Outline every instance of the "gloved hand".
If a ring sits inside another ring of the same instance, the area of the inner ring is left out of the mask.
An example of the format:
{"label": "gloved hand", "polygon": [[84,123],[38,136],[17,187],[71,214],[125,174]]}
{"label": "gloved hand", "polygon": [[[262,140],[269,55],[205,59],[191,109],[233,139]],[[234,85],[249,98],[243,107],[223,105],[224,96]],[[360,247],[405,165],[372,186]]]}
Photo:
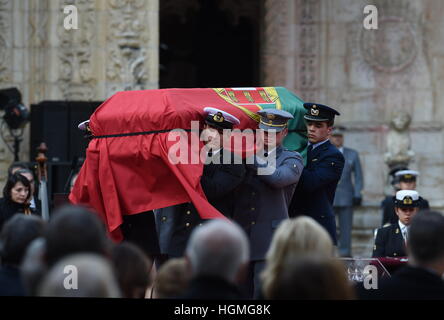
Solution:
{"label": "gloved hand", "polygon": [[362,201],[362,197],[354,197],[353,200],[353,206],[361,206]]}

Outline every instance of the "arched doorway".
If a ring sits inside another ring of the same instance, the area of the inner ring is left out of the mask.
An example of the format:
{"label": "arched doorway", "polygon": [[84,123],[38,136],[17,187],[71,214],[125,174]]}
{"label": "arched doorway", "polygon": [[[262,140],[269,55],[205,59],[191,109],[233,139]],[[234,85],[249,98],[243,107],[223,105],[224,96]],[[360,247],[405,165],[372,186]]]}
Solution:
{"label": "arched doorway", "polygon": [[159,88],[186,87],[225,87],[260,86],[259,71],[259,43],[262,1],[254,0],[246,0],[240,1],[224,0],[162,1],[160,3],[160,52]]}

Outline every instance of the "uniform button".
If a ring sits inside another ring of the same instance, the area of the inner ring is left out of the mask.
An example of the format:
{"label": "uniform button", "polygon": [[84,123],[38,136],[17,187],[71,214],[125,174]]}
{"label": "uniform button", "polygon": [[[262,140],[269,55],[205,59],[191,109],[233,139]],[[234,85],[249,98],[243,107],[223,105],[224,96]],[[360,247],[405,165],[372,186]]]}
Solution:
{"label": "uniform button", "polygon": [[252,192],[252,194],[254,197],[256,193],[254,192]]}
{"label": "uniform button", "polygon": [[189,210],[185,213],[188,215],[192,214],[191,213],[191,211]]}
{"label": "uniform button", "polygon": [[202,223],[199,223],[199,226],[202,226]]}
{"label": "uniform button", "polygon": [[189,227],[190,225],[190,223],[186,223],[186,227]]}
{"label": "uniform button", "polygon": [[255,207],[251,207],[251,211],[254,211],[255,209]]}
{"label": "uniform button", "polygon": [[394,256],[397,256],[397,253],[394,253]]}
{"label": "uniform button", "polygon": [[167,219],[167,217],[163,216],[162,219],[162,221],[166,221]]}
{"label": "uniform button", "polygon": [[254,225],[255,225],[255,221],[252,221],[251,224]]}

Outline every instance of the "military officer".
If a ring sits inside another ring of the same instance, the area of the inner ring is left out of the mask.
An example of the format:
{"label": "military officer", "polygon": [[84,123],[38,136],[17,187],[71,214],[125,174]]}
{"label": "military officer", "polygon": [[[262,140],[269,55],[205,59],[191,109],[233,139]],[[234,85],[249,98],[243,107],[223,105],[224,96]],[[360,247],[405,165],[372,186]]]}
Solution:
{"label": "military officer", "polygon": [[249,239],[250,247],[250,266],[244,290],[247,297],[260,296],[260,281],[259,276],[264,267],[266,254],[272,239],[275,230],[281,221],[288,218],[288,207],[303,168],[303,159],[299,153],[285,149],[281,144],[288,132],[287,122],[294,117],[286,111],[274,109],[265,109],[257,112],[260,116],[259,130],[263,134],[261,150],[256,152],[255,156],[247,159],[247,170],[245,179],[236,191],[236,204],[234,211],[233,220],[239,224],[245,231]]}
{"label": "military officer", "polygon": [[[394,173],[395,181],[396,181],[398,190],[416,190],[416,182],[420,172],[406,169],[404,170],[400,170]],[[398,220],[398,217],[395,212],[395,205],[394,207],[395,200],[395,196],[387,196],[381,204],[383,212],[382,226],[391,224],[395,224]],[[419,196],[419,210],[426,210],[430,208],[427,200]]]}
{"label": "military officer", "polygon": [[372,257],[401,257],[406,256],[406,247],[405,245],[408,240],[408,231],[411,221],[419,210],[419,195],[417,191],[413,190],[401,190],[396,193],[395,200],[395,212],[399,219],[396,223],[378,229],[373,250]]}
{"label": "military officer", "polygon": [[339,225],[339,235],[338,244],[339,252],[342,257],[351,257],[351,235],[353,224],[353,207],[361,205],[362,197],[361,192],[363,188],[363,176],[358,152],[354,149],[348,148],[343,146],[345,128],[341,127],[335,127],[330,138],[331,143],[339,149],[345,158],[344,168],[339,182],[336,191],[333,205],[335,213],[338,219]]}
{"label": "military officer", "polygon": [[333,210],[333,204],[336,188],[344,167],[344,157],[340,151],[328,141],[333,129],[335,115],[341,115],[334,109],[324,105],[315,103],[303,103],[308,112],[304,115],[306,121],[308,137],[307,162],[299,181],[291,203],[289,213],[291,217],[302,215],[310,216],[325,228],[329,233],[335,246],[336,244],[336,225],[335,216]]}
{"label": "military officer", "polygon": [[[225,216],[231,217],[233,210],[233,191],[243,180],[246,170],[245,166],[239,161],[235,161],[235,156],[229,151],[223,148],[224,140],[223,130],[232,128],[240,123],[238,119],[232,115],[226,112],[215,108],[208,107],[204,109],[205,123],[204,130],[202,134],[206,142],[207,158],[205,163],[201,180],[201,186],[209,202]],[[183,256],[186,245],[193,229],[197,226],[201,225],[205,220],[201,219],[196,209],[192,203],[185,203],[161,209],[156,211],[156,221],[158,228],[160,247],[163,254],[172,257],[179,257]],[[229,156],[229,161],[223,161]]]}

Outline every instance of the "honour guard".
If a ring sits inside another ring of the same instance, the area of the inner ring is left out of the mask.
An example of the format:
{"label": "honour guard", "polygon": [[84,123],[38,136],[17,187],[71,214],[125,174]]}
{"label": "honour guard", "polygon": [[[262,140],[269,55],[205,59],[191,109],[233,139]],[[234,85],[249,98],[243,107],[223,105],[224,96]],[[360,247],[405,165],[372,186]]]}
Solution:
{"label": "honour guard", "polygon": [[265,265],[265,257],[275,231],[280,222],[288,218],[288,208],[297,183],[303,168],[303,159],[299,153],[285,149],[281,144],[288,132],[287,122],[294,117],[286,111],[274,109],[265,109],[258,112],[260,119],[259,129],[263,135],[263,149],[257,153],[254,157],[247,159],[247,171],[245,179],[241,186],[236,191],[237,200],[233,216],[233,220],[240,224],[247,234],[250,245],[250,265],[247,282],[244,288],[248,297],[260,297],[260,281],[259,276]]}
{"label": "honour guard", "polygon": [[335,213],[338,219],[339,225],[339,238],[338,244],[339,252],[342,257],[351,257],[351,236],[353,224],[353,207],[361,205],[362,199],[361,192],[363,188],[363,176],[358,152],[354,149],[348,148],[343,146],[344,138],[344,132],[345,128],[339,127],[335,127],[330,140],[334,146],[336,146],[343,155],[345,159],[344,166],[341,177],[337,187],[333,204]]}
{"label": "honour guard", "polygon": [[335,246],[336,244],[336,225],[335,216],[333,210],[333,204],[336,188],[341,176],[344,165],[344,157],[340,151],[329,141],[333,128],[335,116],[340,115],[338,111],[325,105],[312,103],[303,103],[308,112],[304,116],[306,121],[308,138],[307,161],[298,184],[292,200],[289,213],[291,217],[302,215],[310,216],[325,228],[329,233]]}
{"label": "honour guard", "polygon": [[406,246],[405,245],[408,240],[408,231],[411,221],[419,210],[419,196],[417,191],[411,190],[401,190],[396,193],[395,200],[395,212],[399,219],[396,223],[378,229],[373,250],[373,253],[372,257],[402,257],[407,255],[405,250]]}
{"label": "honour guard", "polygon": [[[419,172],[412,170],[405,169],[394,172],[394,179],[397,186],[399,190],[416,190],[416,184],[418,175],[419,177]],[[398,216],[395,212],[395,205],[394,207],[395,200],[395,196],[387,196],[381,204],[383,211],[383,216],[382,225],[396,224],[398,220]],[[427,200],[419,196],[419,209],[421,210],[430,208]]]}
{"label": "honour guard", "polygon": [[[204,166],[201,182],[202,188],[210,204],[212,205],[227,217],[231,217],[234,205],[233,200],[234,196],[233,191],[244,179],[245,171],[245,166],[239,161],[234,161],[234,156],[230,151],[223,148],[223,129],[231,129],[240,123],[238,119],[232,115],[224,111],[214,108],[208,107],[204,109],[205,123],[203,136],[204,134],[207,141],[206,147],[208,151],[208,156]],[[182,257],[193,228],[200,225],[206,220],[201,219],[196,209],[192,203],[185,203],[161,209],[156,211],[156,222],[158,226],[159,241],[162,253],[170,257]],[[224,157],[230,157],[230,161],[224,161]]]}

